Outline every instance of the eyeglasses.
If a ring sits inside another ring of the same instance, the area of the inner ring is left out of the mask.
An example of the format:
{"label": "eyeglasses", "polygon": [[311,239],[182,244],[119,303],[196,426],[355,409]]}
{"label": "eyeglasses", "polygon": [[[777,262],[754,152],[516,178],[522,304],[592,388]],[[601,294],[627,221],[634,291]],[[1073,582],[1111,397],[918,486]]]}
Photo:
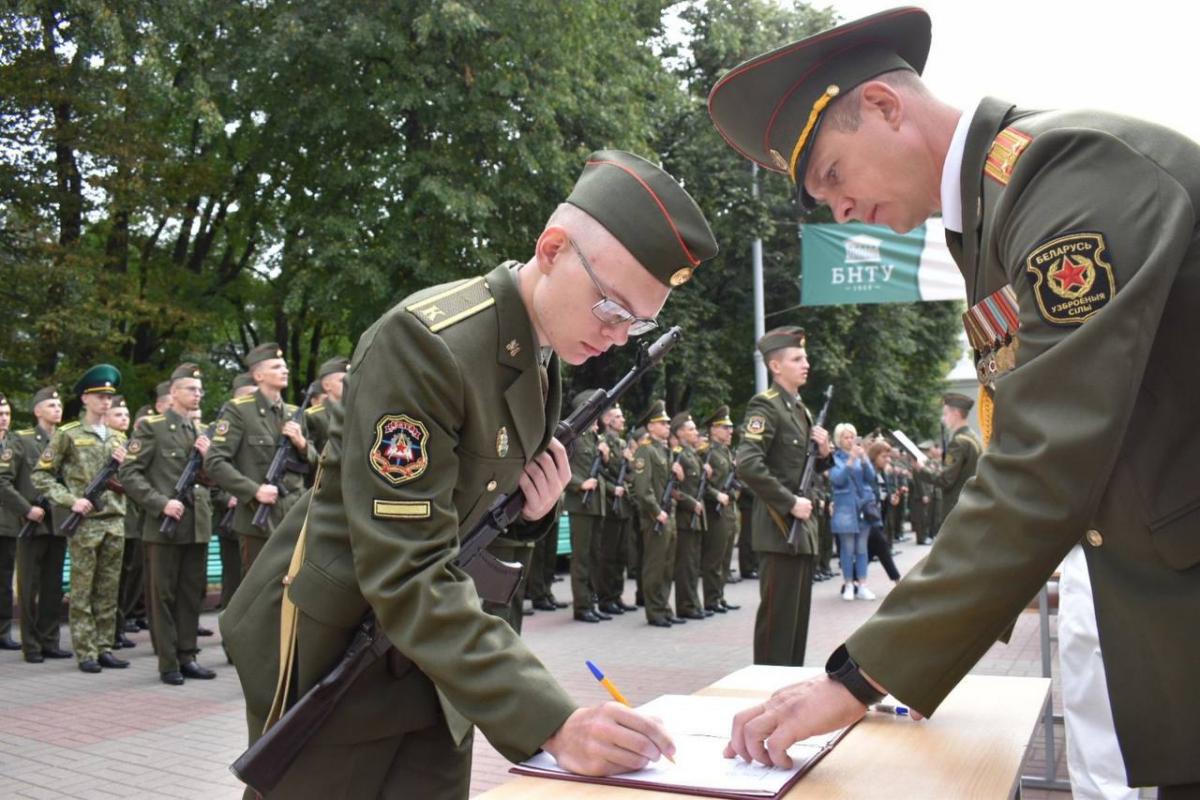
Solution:
{"label": "eyeglasses", "polygon": [[594,316],[606,325],[615,326],[629,323],[628,335],[639,336],[649,332],[658,327],[656,320],[635,315],[623,305],[609,297],[599,281],[588,261],[573,239],[568,238],[569,243],[601,296],[601,299],[590,308]]}

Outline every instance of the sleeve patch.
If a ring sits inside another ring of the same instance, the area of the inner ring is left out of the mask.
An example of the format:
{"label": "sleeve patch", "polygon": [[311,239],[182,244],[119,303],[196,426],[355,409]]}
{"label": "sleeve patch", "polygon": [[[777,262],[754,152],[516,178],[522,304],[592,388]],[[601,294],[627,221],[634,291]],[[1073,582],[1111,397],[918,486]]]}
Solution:
{"label": "sleeve patch", "polygon": [[8,462],[12,460],[13,456],[13,451],[6,448],[0,455],[0,462]]}
{"label": "sleeve patch", "polygon": [[429,465],[428,450],[428,429],[422,422],[404,414],[394,415],[389,414],[381,416],[376,425],[376,438],[369,454],[370,468],[390,485],[397,486],[414,480],[421,476]]}
{"label": "sleeve patch", "polygon": [[644,472],[645,468],[645,460],[642,458],[636,458],[634,464],[634,468],[636,473],[640,473]]}
{"label": "sleeve patch", "polygon": [[373,517],[380,519],[428,519],[431,514],[431,503],[427,501],[393,501],[373,499]]}
{"label": "sleeve patch", "polygon": [[223,437],[229,432],[230,424],[228,420],[222,419],[218,421],[213,435]]}
{"label": "sleeve patch", "polygon": [[53,448],[49,447],[42,452],[41,461],[48,463],[53,462],[55,455]]}
{"label": "sleeve patch", "polygon": [[766,428],[766,418],[760,415],[753,415],[748,418],[746,424],[746,433],[750,435],[761,436]]}
{"label": "sleeve patch", "polygon": [[133,439],[129,444],[127,449],[128,453],[135,454],[141,451],[142,447],[142,442],[138,439]]}
{"label": "sleeve patch", "polygon": [[1097,232],[1083,232],[1057,237],[1034,248],[1026,260],[1026,267],[1039,313],[1046,322],[1059,326],[1080,325],[1104,307],[1116,293],[1117,288],[1112,267],[1103,257],[1107,255],[1104,234]]}

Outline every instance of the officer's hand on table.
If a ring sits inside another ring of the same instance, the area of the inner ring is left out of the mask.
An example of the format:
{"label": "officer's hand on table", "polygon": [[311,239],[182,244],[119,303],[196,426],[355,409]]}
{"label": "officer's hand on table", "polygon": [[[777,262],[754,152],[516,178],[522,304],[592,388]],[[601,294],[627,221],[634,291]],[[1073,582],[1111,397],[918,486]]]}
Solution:
{"label": "officer's hand on table", "polygon": [[297,422],[289,420],[281,427],[281,433],[291,441],[295,449],[302,453],[306,450],[307,443],[302,433],[300,426]]}
{"label": "officer's hand on table", "polygon": [[851,724],[865,715],[867,709],[841,684],[823,675],[777,690],[766,702],[738,713],[733,720],[731,737],[724,750],[725,758],[739,757],[748,762],[756,761],[767,766],[790,768],[793,763],[785,751],[793,744],[810,736],[831,731]]}
{"label": "officer's hand on table", "polygon": [[814,425],[811,430],[811,438],[818,446],[818,451],[821,457],[826,457],[833,451],[827,430],[818,425]]}
{"label": "officer's hand on table", "polygon": [[797,497],[790,512],[792,516],[802,520],[806,520],[811,516],[812,510],[812,504],[810,499]]}
{"label": "officer's hand on table", "polygon": [[124,446],[118,446],[112,451],[111,456],[118,464],[122,464],[126,455],[126,450]]}
{"label": "officer's hand on table", "polygon": [[211,442],[206,436],[201,435],[195,440],[194,447],[202,456],[206,456]]}
{"label": "officer's hand on table", "polygon": [[93,504],[85,498],[80,498],[75,500],[71,507],[72,512],[84,515],[89,514],[94,508]]}
{"label": "officer's hand on table", "polygon": [[588,478],[582,482],[579,488],[582,493],[596,489],[598,485],[598,479],[594,478]]}
{"label": "officer's hand on table", "polygon": [[166,504],[163,510],[164,515],[176,520],[180,520],[184,511],[184,507],[183,503],[176,499],[170,499]]}
{"label": "officer's hand on table", "polygon": [[675,462],[672,466],[673,473],[678,480],[683,480],[685,476],[683,467],[679,462]]}
{"label": "officer's hand on table", "polygon": [[560,766],[576,774],[600,776],[617,774],[641,769],[664,755],[674,755],[675,746],[661,722],[615,702],[608,702],[600,706],[577,709],[543,745],[543,749],[553,755]]}
{"label": "officer's hand on table", "polygon": [[562,444],[555,437],[545,452],[539,455],[526,466],[518,482],[519,487],[525,496],[525,504],[521,516],[528,521],[538,520],[554,509],[571,477],[569,458]]}
{"label": "officer's hand on table", "polygon": [[276,486],[269,484],[264,484],[259,486],[255,494],[255,498],[260,504],[271,505],[277,501],[279,492]]}
{"label": "officer's hand on table", "polygon": [[31,506],[30,510],[25,514],[26,519],[35,522],[41,522],[45,515],[45,512],[43,508],[35,505],[36,506]]}

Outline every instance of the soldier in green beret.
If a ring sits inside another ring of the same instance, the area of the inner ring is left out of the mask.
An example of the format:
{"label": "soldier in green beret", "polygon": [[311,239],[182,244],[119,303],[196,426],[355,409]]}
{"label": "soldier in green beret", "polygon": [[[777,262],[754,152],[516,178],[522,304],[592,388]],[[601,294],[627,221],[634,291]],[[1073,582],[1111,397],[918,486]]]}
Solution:
{"label": "soldier in green beret", "polygon": [[723,594],[728,566],[737,525],[737,508],[731,493],[727,490],[729,479],[734,473],[734,459],[731,447],[733,427],[728,405],[721,405],[702,424],[708,429],[709,439],[706,460],[711,469],[703,498],[706,508],[705,516],[707,527],[703,535],[700,564],[705,610],[714,613],[724,613],[741,607],[727,602]]}
{"label": "soldier in green beret", "polygon": [[662,504],[669,481],[681,481],[684,473],[669,445],[671,417],[666,414],[664,401],[656,399],[640,422],[647,432],[635,453],[633,476],[633,495],[639,515],[643,540],[643,556],[640,570],[647,621],[651,626],[668,628],[673,624],[683,624],[687,621],[672,614],[669,600],[676,559],[677,534],[674,496],[669,497],[665,509]]}
{"label": "soldier in green beret", "polygon": [[[256,392],[232,399],[222,409],[212,441],[205,458],[205,469],[217,485],[238,500],[232,528],[238,536],[242,575],[247,572],[271,532],[298,498],[303,488],[303,475],[296,471],[289,471],[284,480],[284,491],[264,481],[281,434],[289,438],[297,454],[307,463],[315,463],[316,457],[302,425],[292,420],[298,407],[283,400],[282,393],[289,383],[289,370],[281,349],[274,343],[264,343],[252,349],[245,357],[247,367],[257,386]],[[272,506],[266,529],[259,529],[252,522],[259,505]]]}
{"label": "soldier in green beret", "polygon": [[702,455],[698,454],[699,434],[690,412],[684,410],[673,417],[670,424],[670,432],[678,441],[675,452],[684,474],[677,485],[676,527],[677,538],[674,573],[675,606],[677,618],[701,620],[714,613],[702,610],[699,588],[702,539],[707,528],[700,491],[702,476],[711,472],[711,466],[705,469]]}
{"label": "soldier in green beret", "polygon": [[[569,459],[571,476],[563,495],[563,506],[568,515],[571,541],[571,576],[572,602],[575,620],[590,623],[611,620],[611,615],[598,611],[593,602],[597,572],[595,568],[593,549],[596,540],[601,534],[606,511],[607,485],[601,472],[604,460],[612,455],[607,443],[601,439],[598,422],[579,437]],[[572,404],[575,409],[582,406],[595,390],[585,390],[576,394]]]}
{"label": "soldier in green beret", "polygon": [[7,458],[0,457],[0,507],[15,510],[21,524],[34,523],[32,535],[17,541],[16,552],[18,593],[21,599],[21,643],[25,661],[40,664],[46,658],[58,659],[71,657],[72,653],[60,647],[59,613],[62,601],[62,578],[66,547],[65,537],[56,530],[63,510],[46,500],[32,483],[32,472],[54,436],[61,419],[63,408],[59,393],[54,387],[44,387],[35,393],[32,400],[32,410],[36,423],[34,427],[21,430],[5,438]]}
{"label": "soldier in green beret", "polygon": [[1178,133],[1139,120],[1093,111],[1030,111],[990,97],[964,112],[938,100],[919,78],[930,47],[930,18],[916,7],[878,13],[754,58],[726,74],[713,88],[709,106],[719,131],[741,153],[792,178],[805,208],[826,203],[839,221],[856,219],[906,231],[941,211],[950,250],[965,279],[969,308],[964,320],[984,389],[980,427],[992,437],[929,554],[889,595],[874,617],[848,640],[828,664],[834,680],[816,681],[773,707],[770,716],[738,715],[732,753],[758,752],[768,735],[780,754],[790,741],[852,722],[885,689],[921,713],[931,713],[1024,607],[1073,546],[1084,539],[1112,712],[1129,785],[1160,785],[1159,797],[1194,796],[1199,792],[1200,686],[1195,679],[1200,623],[1200,513],[1191,461],[1200,441],[1196,403],[1178,399],[1200,395],[1194,349],[1200,330],[1195,210],[1200,202],[1200,146]]}
{"label": "soldier in green beret", "polygon": [[[274,793],[281,797],[380,796],[464,798],[468,795],[472,728],[476,725],[505,757],[517,760],[544,748],[571,772],[606,774],[640,768],[674,747],[660,724],[616,703],[580,709],[503,620],[484,612],[473,581],[454,564],[459,538],[501,494],[520,488],[525,496],[523,519],[506,532],[511,540],[528,541],[556,530],[560,497],[571,476],[568,457],[553,435],[560,413],[560,360],[576,365],[653,328],[672,287],[683,283],[717,249],[702,213],[680,186],[657,166],[624,152],[603,151],[592,154],[568,200],[551,214],[527,263],[505,262],[483,275],[419,291],[388,312],[360,338],[345,381],[342,409],[335,408],[319,476],[307,507],[297,507],[269,542],[220,622],[245,692],[251,738],[259,736],[278,687],[280,650],[292,658],[281,667],[296,697],[304,693],[342,657],[365,612],[372,611],[395,650],[361,676],[305,746]],[[280,601],[297,624],[280,640]],[[306,510],[308,519],[294,572],[287,569],[293,555]]]}
{"label": "soldier in green beret", "polygon": [[305,412],[305,423],[308,435],[318,456],[322,450],[328,437],[329,417],[330,404],[342,402],[343,383],[349,364],[349,359],[343,356],[338,356],[322,362],[317,372],[317,378],[322,394],[320,401],[314,401]]}
{"label": "soldier in green beret", "polygon": [[[17,511],[19,506],[9,506],[0,500],[0,650],[19,650],[22,646],[12,639],[13,605],[13,581],[17,536],[23,522]],[[0,471],[7,471],[7,465],[17,456],[13,448],[15,437],[10,434],[12,409],[6,395],[0,392]]]}
{"label": "soldier in green beret", "polygon": [[[800,667],[804,664],[815,558],[819,549],[812,497],[797,495],[799,484],[808,457],[810,437],[818,445],[821,459],[817,471],[828,470],[831,448],[827,431],[815,425],[798,392],[808,379],[809,364],[804,330],[787,325],[764,333],[757,345],[770,374],[773,385],[751,399],[746,410],[745,430],[736,455],[738,479],[755,494],[751,525],[753,548],[759,559],[760,602],[755,624],[754,663]],[[788,542],[793,519],[800,521],[801,531],[797,545]]]}
{"label": "soldier in green beret", "polygon": [[[627,486],[631,483],[633,455],[624,437],[626,429],[625,417],[621,406],[615,404],[602,415],[603,437],[610,455],[603,463],[602,472],[606,484],[610,489],[602,530],[595,552],[598,611],[610,615],[622,614],[627,611],[636,611],[637,606],[628,604],[623,600],[624,576],[631,535],[634,510]],[[622,476],[622,464],[626,466]]]}
{"label": "soldier in green beret", "polygon": [[983,447],[978,437],[967,423],[967,416],[975,402],[969,397],[959,393],[946,393],[943,398],[942,424],[949,435],[944,457],[940,462],[928,461],[923,471],[928,480],[941,490],[940,516],[937,523],[939,527],[956,505],[963,487],[969,478],[974,476]]}
{"label": "soldier in green beret", "polygon": [[33,486],[53,503],[85,516],[69,542],[71,561],[69,621],[78,668],[85,673],[99,673],[104,668],[125,668],[129,663],[111,654],[124,542],[123,520],[125,508],[125,496],[109,488],[103,491],[95,505],[82,495],[85,488],[111,459],[119,463],[125,458],[126,437],[103,422],[122,378],[118,369],[105,363],[89,369],[73,388],[85,408],[80,420],[59,427],[32,473]]}
{"label": "soldier in green beret", "polygon": [[[192,415],[199,410],[203,394],[202,372],[196,363],[183,363],[173,371],[169,382],[171,403],[164,414],[150,416],[136,430],[119,473],[128,495],[145,509],[142,534],[147,559],[152,613],[150,617],[162,683],[181,686],[186,678],[211,679],[217,674],[197,663],[197,632],[206,575],[208,542],[211,536],[212,513],[209,489],[201,485],[194,486],[189,504],[173,497],[175,485],[195,451],[204,456],[211,443],[196,427]],[[160,530],[166,516],[178,523],[170,536]]]}

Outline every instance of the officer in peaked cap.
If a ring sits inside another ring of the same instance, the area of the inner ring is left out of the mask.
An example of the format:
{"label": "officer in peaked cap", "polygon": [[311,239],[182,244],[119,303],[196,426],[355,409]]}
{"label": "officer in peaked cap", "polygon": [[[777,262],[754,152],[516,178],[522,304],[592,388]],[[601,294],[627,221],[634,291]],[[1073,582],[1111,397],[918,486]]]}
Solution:
{"label": "officer in peaked cap", "polygon": [[[282,526],[222,617],[222,629],[245,690],[252,739],[260,734],[278,687],[279,653],[295,653],[294,694],[303,694],[342,655],[364,613],[371,609],[395,650],[389,666],[362,676],[275,789],[282,796],[321,796],[335,792],[465,798],[469,790],[471,728],[477,725],[504,756],[518,761],[543,748],[571,771],[603,775],[647,763],[637,755],[625,766],[592,754],[636,746],[651,754],[673,749],[660,725],[618,705],[579,710],[505,622],[484,612],[476,586],[453,564],[460,530],[473,524],[502,493],[524,489],[523,518],[507,529],[507,541],[532,540],[557,529],[557,506],[571,474],[565,451],[552,437],[561,410],[560,360],[576,365],[653,328],[668,295],[717,251],[700,208],[675,180],[644,158],[617,151],[598,151],[587,158],[573,191],[549,216],[526,263],[505,262],[483,275],[425,289],[403,300],[372,326],[359,342],[346,376],[343,409],[335,409],[318,481],[308,502],[303,555],[285,593],[282,588],[303,520],[302,506]],[[280,639],[280,605],[296,609],[297,627]],[[411,709],[399,727],[393,707]],[[575,738],[584,724],[601,735]]]}

